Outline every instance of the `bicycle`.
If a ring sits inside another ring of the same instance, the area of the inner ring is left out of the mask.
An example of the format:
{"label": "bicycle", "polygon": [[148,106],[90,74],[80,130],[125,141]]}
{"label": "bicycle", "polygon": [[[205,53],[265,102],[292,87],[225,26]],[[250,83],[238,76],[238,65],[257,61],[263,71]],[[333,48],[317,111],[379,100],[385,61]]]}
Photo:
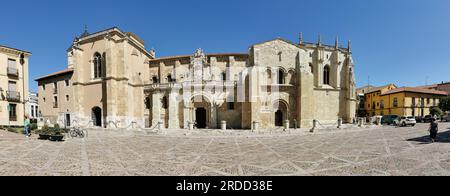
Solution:
{"label": "bicycle", "polygon": [[86,132],[79,127],[74,127],[70,129],[69,132],[70,137],[75,138],[80,137],[78,138],[83,138],[87,136],[87,131],[85,135],[85,133]]}

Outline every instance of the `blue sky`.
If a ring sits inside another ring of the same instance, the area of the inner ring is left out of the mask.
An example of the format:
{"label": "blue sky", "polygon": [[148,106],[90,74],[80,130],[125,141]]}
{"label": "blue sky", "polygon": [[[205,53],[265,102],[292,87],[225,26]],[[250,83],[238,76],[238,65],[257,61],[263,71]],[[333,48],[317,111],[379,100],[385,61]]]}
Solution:
{"label": "blue sky", "polygon": [[[193,53],[196,48],[203,48],[207,53],[226,52],[247,52],[248,47],[255,43],[279,37],[297,42],[299,32],[303,32],[305,41],[316,42],[319,33],[326,43],[333,44],[336,35],[346,42],[351,39],[356,65],[356,78],[359,86],[367,84],[369,75],[371,85],[382,85],[388,83],[394,83],[400,86],[409,86],[424,85],[428,76],[428,83],[435,83],[450,80],[450,1],[446,0],[311,0],[190,0],[186,1],[174,0],[155,1],[151,0],[129,0],[125,1],[89,0],[68,1],[53,0],[2,1],[2,22],[0,29],[0,44],[33,52],[30,64],[30,79],[63,69],[67,63],[66,50],[70,45],[74,37],[82,33],[86,24],[92,32],[118,25],[123,31],[132,31],[144,40],[148,49],[155,48],[158,56],[163,56]],[[36,90],[37,85],[33,80],[30,84],[31,90]]]}

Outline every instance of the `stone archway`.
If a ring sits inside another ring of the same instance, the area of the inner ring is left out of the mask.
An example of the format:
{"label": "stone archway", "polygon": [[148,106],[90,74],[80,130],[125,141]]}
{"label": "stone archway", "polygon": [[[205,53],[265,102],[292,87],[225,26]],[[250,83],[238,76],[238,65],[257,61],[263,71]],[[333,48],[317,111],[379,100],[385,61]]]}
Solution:
{"label": "stone archway", "polygon": [[217,119],[216,109],[214,105],[212,104],[211,100],[206,97],[208,96],[200,95],[194,95],[190,100],[190,102],[185,105],[185,110],[184,114],[186,118],[186,120],[195,123],[196,127],[200,129],[204,129],[215,128],[217,127],[217,122],[216,117]]}
{"label": "stone archway", "polygon": [[282,100],[277,100],[273,105],[274,114],[273,121],[274,123],[272,124],[276,127],[280,127],[284,126],[284,122],[289,119],[288,105],[286,101]]}

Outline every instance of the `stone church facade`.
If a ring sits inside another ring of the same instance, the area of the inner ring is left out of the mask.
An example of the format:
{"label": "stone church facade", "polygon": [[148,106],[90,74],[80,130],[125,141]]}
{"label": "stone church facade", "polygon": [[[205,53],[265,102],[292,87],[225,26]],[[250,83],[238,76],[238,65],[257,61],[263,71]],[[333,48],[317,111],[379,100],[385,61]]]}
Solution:
{"label": "stone church facade", "polygon": [[[112,128],[126,127],[132,123],[137,127],[152,127],[161,122],[166,129],[181,129],[188,128],[190,124],[195,124],[197,128],[213,129],[218,128],[224,121],[229,129],[249,129],[256,124],[261,128],[274,128],[283,126],[287,122],[293,127],[311,128],[314,118],[322,124],[334,124],[340,118],[347,122],[354,122],[356,107],[356,99],[354,69],[350,45],[346,48],[339,47],[338,40],[334,46],[323,45],[320,40],[316,43],[305,43],[301,37],[297,44],[281,39],[276,39],[252,45],[247,53],[205,54],[203,50],[197,49],[193,55],[166,57],[156,57],[154,50],[147,51],[143,41],[132,33],[126,33],[117,28],[113,28],[92,34],[87,33],[76,39],[68,50],[68,67],[71,85],[65,86],[71,93],[72,98],[65,101],[71,106],[70,110],[48,113],[60,122],[69,115],[71,120],[79,124],[92,123],[93,125]],[[62,76],[52,74],[38,79],[40,92],[42,87]],[[41,106],[41,110],[47,109]]]}

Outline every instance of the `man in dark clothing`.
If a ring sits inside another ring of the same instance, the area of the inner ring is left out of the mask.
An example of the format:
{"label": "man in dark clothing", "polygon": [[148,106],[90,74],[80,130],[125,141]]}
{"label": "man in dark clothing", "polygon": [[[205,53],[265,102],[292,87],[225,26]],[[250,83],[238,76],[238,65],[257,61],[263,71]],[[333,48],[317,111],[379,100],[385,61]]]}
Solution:
{"label": "man in dark clothing", "polygon": [[437,135],[438,131],[438,124],[436,120],[437,119],[432,118],[434,119],[431,119],[430,128],[429,127],[430,137],[432,141],[433,144],[436,140]]}

